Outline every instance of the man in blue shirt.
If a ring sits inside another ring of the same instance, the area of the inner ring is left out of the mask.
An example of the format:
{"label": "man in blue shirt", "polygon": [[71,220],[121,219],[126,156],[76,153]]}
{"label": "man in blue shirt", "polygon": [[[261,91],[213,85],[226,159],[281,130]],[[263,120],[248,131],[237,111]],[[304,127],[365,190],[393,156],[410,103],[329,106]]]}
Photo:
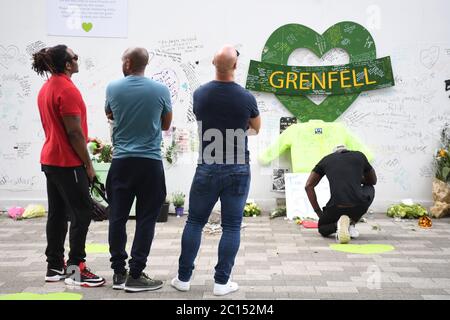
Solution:
{"label": "man in blue shirt", "polygon": [[219,245],[218,263],[215,268],[215,281],[213,293],[220,296],[236,291],[238,287],[237,283],[230,281],[230,276],[240,244],[240,231],[244,208],[249,190],[250,184],[249,154],[247,146],[247,136],[249,132],[258,133],[260,126],[260,117],[255,98],[246,90],[233,81],[236,68],[238,53],[236,49],[230,46],[225,46],[215,55],[213,63],[216,69],[216,79],[200,87],[194,92],[193,101],[193,110],[198,122],[200,142],[200,148],[199,163],[191,187],[189,199],[189,213],[182,237],[182,250],[179,260],[178,276],[172,280],[171,285],[181,291],[188,291],[190,287],[190,280],[194,266],[194,262],[200,246],[202,230],[216,202],[220,197],[221,205],[221,216],[222,234]]}
{"label": "man in blue shirt", "polygon": [[[107,117],[114,121],[112,138],[113,142],[113,158],[106,182],[107,192],[110,204],[109,229],[109,242],[111,257],[111,266],[114,271],[113,282],[113,289],[124,289],[128,292],[136,292],[160,289],[163,281],[151,279],[143,272],[152,243],[156,221],[166,196],[165,176],[161,156],[161,130],[169,130],[172,118],[172,111],[169,90],[164,85],[149,79],[144,76],[145,71],[149,58],[147,50],[143,48],[131,48],[126,50],[122,57],[124,78],[110,83],[107,88],[105,110]],[[136,208],[136,227],[129,265],[130,270],[128,275],[126,268],[127,253],[125,249],[127,240],[126,225],[131,207],[136,196],[137,201]]]}

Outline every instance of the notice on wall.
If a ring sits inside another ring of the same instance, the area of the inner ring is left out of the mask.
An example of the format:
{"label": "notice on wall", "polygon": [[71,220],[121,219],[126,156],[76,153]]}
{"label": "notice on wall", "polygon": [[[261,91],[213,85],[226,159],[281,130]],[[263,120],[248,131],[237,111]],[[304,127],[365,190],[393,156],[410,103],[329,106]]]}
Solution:
{"label": "notice on wall", "polygon": [[295,117],[281,117],[280,120],[280,134],[290,126],[290,125],[298,123],[297,122],[297,118]]}
{"label": "notice on wall", "polygon": [[289,172],[289,169],[288,169],[282,168],[284,169],[273,169],[272,182],[272,191],[279,192],[284,192],[285,190],[285,184],[284,175]]}
{"label": "notice on wall", "polygon": [[[318,219],[317,215],[309,202],[305,189],[306,182],[310,174],[308,173],[287,173],[284,175],[285,183],[287,218],[291,220],[297,217],[304,219],[310,218],[311,219]],[[330,192],[328,179],[324,176],[315,188],[315,190],[318,202],[321,208],[325,206],[330,197]]]}
{"label": "notice on wall", "polygon": [[103,37],[118,38],[126,38],[128,31],[128,0],[47,0],[47,21],[48,35],[57,36]]}

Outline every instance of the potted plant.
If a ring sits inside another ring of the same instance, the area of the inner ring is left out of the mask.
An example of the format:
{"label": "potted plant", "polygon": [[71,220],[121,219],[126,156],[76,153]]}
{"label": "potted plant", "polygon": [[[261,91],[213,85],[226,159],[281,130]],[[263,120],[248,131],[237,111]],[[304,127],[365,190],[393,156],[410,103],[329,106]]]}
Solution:
{"label": "potted plant", "polygon": [[174,204],[177,217],[181,217],[184,213],[185,194],[181,192],[174,192],[172,196],[172,203]]}
{"label": "potted plant", "polygon": [[171,144],[166,147],[163,141],[162,140],[161,145],[161,153],[162,157],[168,164],[170,166],[175,164],[177,160],[178,153],[177,146],[174,140],[173,142],[172,140]]}
{"label": "potted plant", "polygon": [[93,166],[96,172],[98,178],[100,182],[105,183],[106,183],[106,179],[112,160],[112,145],[108,144],[105,144],[100,152],[93,157]]}
{"label": "potted plant", "polygon": [[169,199],[166,198],[161,208],[160,213],[158,217],[157,222],[167,222],[168,218],[168,215],[170,203]]}
{"label": "potted plant", "polygon": [[102,149],[99,156],[99,162],[107,163],[111,163],[112,161],[113,152],[113,148],[111,144],[105,144]]}

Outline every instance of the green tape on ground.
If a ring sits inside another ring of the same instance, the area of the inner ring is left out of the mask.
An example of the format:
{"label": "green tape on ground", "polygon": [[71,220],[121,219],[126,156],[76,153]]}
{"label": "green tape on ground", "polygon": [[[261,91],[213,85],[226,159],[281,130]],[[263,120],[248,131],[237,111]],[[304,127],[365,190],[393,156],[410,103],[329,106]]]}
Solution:
{"label": "green tape on ground", "polygon": [[81,294],[60,292],[60,293],[39,294],[23,292],[23,293],[10,294],[4,295],[0,295],[0,300],[81,300],[83,296]]}
{"label": "green tape on ground", "polygon": [[388,252],[396,249],[395,248],[395,247],[391,245],[379,244],[360,244],[362,245],[354,244],[330,244],[330,248],[333,250],[338,251],[349,253],[360,254],[378,254]]}
{"label": "green tape on ground", "polygon": [[86,244],[85,249],[86,253],[109,253],[109,245],[101,244]]}

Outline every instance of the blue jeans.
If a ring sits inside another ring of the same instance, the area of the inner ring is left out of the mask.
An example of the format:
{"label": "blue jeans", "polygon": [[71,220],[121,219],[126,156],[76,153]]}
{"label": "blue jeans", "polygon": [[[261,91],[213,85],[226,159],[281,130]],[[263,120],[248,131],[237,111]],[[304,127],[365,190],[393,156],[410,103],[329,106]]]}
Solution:
{"label": "blue jeans", "polygon": [[189,281],[194,267],[194,262],[200,246],[203,227],[207,222],[213,208],[219,198],[221,202],[221,217],[222,235],[219,243],[218,254],[218,262],[215,268],[215,282],[219,284],[226,284],[229,279],[240,244],[240,232],[244,209],[250,186],[250,168],[248,164],[237,165],[215,164],[210,165],[200,164],[196,170],[191,187],[189,198],[189,213],[182,237],[182,249],[179,261],[178,277],[182,281]]}

